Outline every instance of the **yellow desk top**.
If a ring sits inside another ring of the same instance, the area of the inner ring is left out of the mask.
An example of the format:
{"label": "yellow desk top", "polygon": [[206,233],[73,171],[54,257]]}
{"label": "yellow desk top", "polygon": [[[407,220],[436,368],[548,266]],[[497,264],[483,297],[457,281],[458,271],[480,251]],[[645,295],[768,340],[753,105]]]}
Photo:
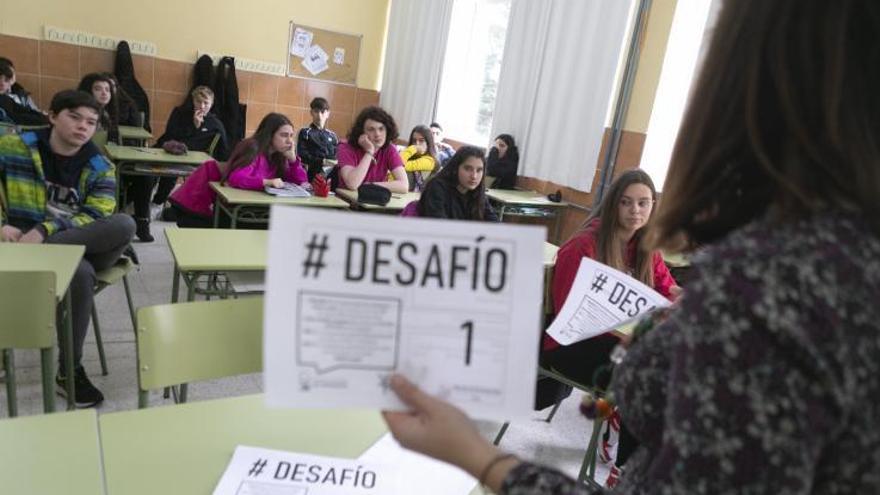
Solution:
{"label": "yellow desk top", "polygon": [[105,493],[103,479],[97,417],[95,408],[75,411],[0,420],[0,478],[3,493],[14,494],[53,494],[92,495]]}
{"label": "yellow desk top", "polygon": [[166,152],[160,148],[143,147],[121,146],[114,143],[106,143],[105,150],[110,161],[119,162],[138,162],[156,164],[188,165],[197,166],[206,161],[213,159],[209,154],[199,151],[189,151],[183,155],[174,155]]}
{"label": "yellow desk top", "polygon": [[133,126],[127,126],[121,125],[118,126],[119,136],[124,139],[136,139],[145,140],[153,138],[151,132],[141,127]]}
{"label": "yellow desk top", "polygon": [[418,201],[420,197],[420,193],[416,192],[411,192],[402,194],[398,193],[393,193],[389,203],[383,206],[371,204],[358,203],[358,192],[354,190],[342,189],[340,188],[336,190],[337,196],[366,210],[381,211],[402,211],[411,201]]}
{"label": "yellow desk top", "polygon": [[487,189],[487,196],[491,199],[509,206],[526,206],[549,207],[564,207],[568,204],[564,202],[553,202],[547,199],[546,195],[542,195],[534,191],[513,190],[491,189]]}
{"label": "yellow desk top", "polygon": [[387,430],[377,410],[299,410],[269,409],[263,403],[263,395],[248,396],[105,414],[100,416],[101,439],[108,492],[112,494],[122,493],[131,495],[167,493],[206,494],[211,493],[225,470],[237,445],[243,445],[337,457],[357,458]]}
{"label": "yellow desk top", "polygon": [[314,207],[347,208],[348,204],[341,199],[335,196],[322,197],[312,196],[305,198],[280,197],[271,195],[262,191],[256,191],[239,189],[221,185],[219,182],[211,182],[210,186],[221,198],[225,203],[235,205],[270,206],[276,204]]}
{"label": "yellow desk top", "polygon": [[268,231],[261,230],[200,229],[169,227],[164,231],[177,268],[184,272],[195,271],[240,271],[265,270],[267,262]]}
{"label": "yellow desk top", "polygon": [[85,247],[76,245],[41,244],[0,243],[0,271],[50,271],[56,274],[56,297],[60,299],[64,296],[75,272],[84,253]]}

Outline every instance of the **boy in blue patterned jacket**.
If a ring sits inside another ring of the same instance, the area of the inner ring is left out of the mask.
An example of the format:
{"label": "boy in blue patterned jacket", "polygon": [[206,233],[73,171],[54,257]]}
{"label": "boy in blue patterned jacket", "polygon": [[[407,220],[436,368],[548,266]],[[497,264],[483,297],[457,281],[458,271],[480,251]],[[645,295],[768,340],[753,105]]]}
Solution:
{"label": "boy in blue patterned jacket", "polygon": [[[116,181],[114,167],[91,141],[99,118],[100,106],[89,93],[70,90],[60,92],[53,97],[49,116],[51,128],[0,137],[0,180],[6,201],[3,210],[0,240],[7,242],[72,244],[85,246],[85,254],[78,267],[69,288],[71,296],[74,344],[74,391],[77,407],[91,407],[103,401],[103,395],[88,379],[81,364],[82,350],[91,314],[96,277],[95,273],[113,265],[130,242],[135,230],[134,221],[127,215],[115,214]],[[60,370],[56,381],[63,396],[68,378]],[[63,347],[59,345],[59,362],[64,363]]]}

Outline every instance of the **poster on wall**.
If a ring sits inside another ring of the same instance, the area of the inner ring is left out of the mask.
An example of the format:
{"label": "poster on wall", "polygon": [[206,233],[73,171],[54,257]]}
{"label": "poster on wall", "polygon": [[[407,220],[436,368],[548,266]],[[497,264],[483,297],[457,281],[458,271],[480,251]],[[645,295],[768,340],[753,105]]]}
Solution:
{"label": "poster on wall", "polygon": [[291,22],[289,28],[289,37],[286,49],[287,65],[286,72],[287,76],[315,79],[354,86],[357,84],[359,59],[362,35],[342,33]]}

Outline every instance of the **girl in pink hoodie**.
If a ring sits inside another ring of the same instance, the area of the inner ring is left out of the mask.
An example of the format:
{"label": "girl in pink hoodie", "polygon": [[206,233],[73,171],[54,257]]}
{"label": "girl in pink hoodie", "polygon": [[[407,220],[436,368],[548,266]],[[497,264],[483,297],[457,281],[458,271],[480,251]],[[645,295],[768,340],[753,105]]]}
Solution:
{"label": "girl in pink hoodie", "polygon": [[269,113],[262,119],[255,134],[237,145],[227,164],[219,164],[213,161],[206,162],[195,171],[180,188],[173,193],[170,200],[177,214],[178,227],[209,227],[213,225],[213,208],[215,197],[214,191],[210,187],[209,182],[222,181],[235,188],[254,190],[263,190],[265,186],[282,187],[284,182],[299,184],[307,183],[307,175],[294,151],[295,132],[292,124],[286,116],[276,113]]}

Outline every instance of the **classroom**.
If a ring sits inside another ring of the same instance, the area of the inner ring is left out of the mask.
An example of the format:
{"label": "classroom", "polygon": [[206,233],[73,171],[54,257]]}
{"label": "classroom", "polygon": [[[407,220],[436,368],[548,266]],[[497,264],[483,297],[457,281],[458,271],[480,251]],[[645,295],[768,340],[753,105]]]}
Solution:
{"label": "classroom", "polygon": [[806,2],[795,0],[269,0],[241,3],[42,0],[6,8],[0,22],[0,446],[0,479],[4,493],[497,493],[502,494],[773,493],[880,493],[880,330],[880,166],[877,52],[880,6],[869,0]]}

